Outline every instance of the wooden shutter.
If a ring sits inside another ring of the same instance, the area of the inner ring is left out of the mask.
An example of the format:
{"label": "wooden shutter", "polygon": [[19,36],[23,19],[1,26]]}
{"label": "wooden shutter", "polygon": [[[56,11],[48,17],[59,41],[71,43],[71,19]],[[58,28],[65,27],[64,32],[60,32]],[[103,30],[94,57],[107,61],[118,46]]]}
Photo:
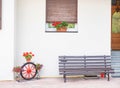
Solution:
{"label": "wooden shutter", "polygon": [[46,22],[62,21],[64,21],[72,23],[77,23],[77,0],[46,0]]}
{"label": "wooden shutter", "polygon": [[2,0],[0,0],[0,30],[2,27]]}

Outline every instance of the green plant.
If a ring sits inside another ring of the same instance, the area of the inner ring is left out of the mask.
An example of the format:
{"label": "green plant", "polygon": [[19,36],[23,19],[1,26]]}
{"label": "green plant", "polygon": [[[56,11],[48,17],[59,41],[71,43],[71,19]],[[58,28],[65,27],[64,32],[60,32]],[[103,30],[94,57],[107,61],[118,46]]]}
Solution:
{"label": "green plant", "polygon": [[64,21],[62,22],[53,22],[52,25],[53,26],[58,29],[59,28],[63,27],[67,27],[68,25],[68,23]]}
{"label": "green plant", "polygon": [[43,65],[38,63],[36,65],[36,69],[39,70],[43,67]]}

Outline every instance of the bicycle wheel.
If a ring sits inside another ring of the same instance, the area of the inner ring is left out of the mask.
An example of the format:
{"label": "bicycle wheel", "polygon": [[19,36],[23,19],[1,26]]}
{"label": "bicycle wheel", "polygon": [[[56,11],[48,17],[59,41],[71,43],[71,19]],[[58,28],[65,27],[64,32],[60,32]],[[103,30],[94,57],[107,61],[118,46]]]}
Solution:
{"label": "bicycle wheel", "polygon": [[22,78],[26,79],[24,80],[29,80],[34,78],[36,76],[37,72],[36,65],[35,64],[31,62],[28,62],[24,64],[21,68],[20,74]]}

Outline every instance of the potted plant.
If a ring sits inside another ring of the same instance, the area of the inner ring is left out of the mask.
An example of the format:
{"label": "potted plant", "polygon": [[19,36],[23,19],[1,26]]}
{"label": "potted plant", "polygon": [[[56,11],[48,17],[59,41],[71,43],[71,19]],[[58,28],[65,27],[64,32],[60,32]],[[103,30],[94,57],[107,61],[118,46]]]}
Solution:
{"label": "potted plant", "polygon": [[43,65],[38,63],[36,65],[36,69],[39,70],[43,67]]}
{"label": "potted plant", "polygon": [[24,52],[23,55],[25,58],[27,62],[31,61],[31,60],[34,55],[32,52]]}
{"label": "potted plant", "polygon": [[13,67],[13,72],[19,73],[21,69],[21,67],[19,66],[15,66],[17,67]]}
{"label": "potted plant", "polygon": [[20,80],[20,75],[21,67],[19,66],[15,66],[14,68],[13,66],[13,71],[15,74],[15,80],[19,82]]}
{"label": "potted plant", "polygon": [[68,23],[64,21],[62,22],[53,22],[52,25],[53,26],[58,30],[56,31],[62,32],[66,32],[67,30]]}
{"label": "potted plant", "polygon": [[37,63],[36,66],[37,74],[36,78],[39,79],[40,77],[40,71],[43,66],[42,64]]}

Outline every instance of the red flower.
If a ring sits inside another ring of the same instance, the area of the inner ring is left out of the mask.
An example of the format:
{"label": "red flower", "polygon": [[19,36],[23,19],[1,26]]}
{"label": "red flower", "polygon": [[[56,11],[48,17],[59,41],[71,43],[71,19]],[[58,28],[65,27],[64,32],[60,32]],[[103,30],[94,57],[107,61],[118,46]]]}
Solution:
{"label": "red flower", "polygon": [[56,26],[56,24],[54,23],[52,23],[52,26]]}
{"label": "red flower", "polygon": [[26,52],[26,55],[28,55],[28,52]]}
{"label": "red flower", "polygon": [[29,52],[29,54],[32,54],[32,52]]}
{"label": "red flower", "polygon": [[21,68],[20,66],[17,66],[13,68],[13,72],[18,72],[16,73],[20,72]]}
{"label": "red flower", "polygon": [[31,59],[33,55],[34,56],[35,55],[31,52],[24,52],[23,55],[25,58],[26,59]]}
{"label": "red flower", "polygon": [[25,52],[24,51],[23,56],[25,56]]}
{"label": "red flower", "polygon": [[60,22],[54,22],[53,21],[52,26],[56,26],[62,23]]}

